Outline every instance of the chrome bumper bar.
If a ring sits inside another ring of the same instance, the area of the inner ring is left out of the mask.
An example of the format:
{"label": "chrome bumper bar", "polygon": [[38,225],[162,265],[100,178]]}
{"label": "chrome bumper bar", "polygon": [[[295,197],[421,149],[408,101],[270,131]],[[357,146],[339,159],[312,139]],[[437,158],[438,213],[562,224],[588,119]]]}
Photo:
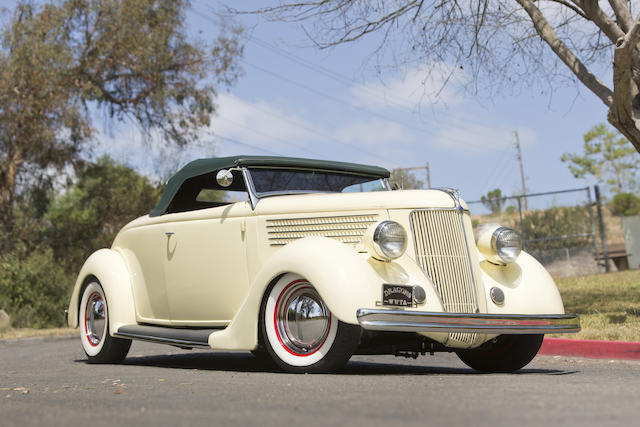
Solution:
{"label": "chrome bumper bar", "polygon": [[408,311],[396,309],[363,309],[357,309],[356,316],[361,327],[368,330],[420,332],[438,332],[442,333],[455,332],[464,332],[490,334],[531,334],[572,333],[580,331],[579,315],[575,314],[540,315],[454,313]]}

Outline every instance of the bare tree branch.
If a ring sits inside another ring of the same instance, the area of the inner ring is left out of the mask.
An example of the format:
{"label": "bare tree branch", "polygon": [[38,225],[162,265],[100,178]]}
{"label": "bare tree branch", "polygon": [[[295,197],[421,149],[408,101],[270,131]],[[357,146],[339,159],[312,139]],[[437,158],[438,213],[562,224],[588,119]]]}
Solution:
{"label": "bare tree branch", "polygon": [[609,111],[608,117],[610,122],[616,126],[631,142],[640,153],[640,131],[639,127],[640,107],[637,94],[638,90],[633,81],[631,73],[632,69],[631,64],[633,51],[637,49],[638,39],[640,36],[640,14],[625,36],[619,39],[614,52],[614,101]]}
{"label": "bare tree branch", "polygon": [[595,94],[600,98],[605,105],[611,106],[613,102],[613,92],[600,80],[587,69],[587,68],[575,55],[558,36],[532,0],[516,0],[525,10],[530,17],[536,30],[540,36],[551,48],[556,54],[569,68],[580,81]]}
{"label": "bare tree branch", "polygon": [[604,12],[599,6],[597,0],[581,0],[582,7],[589,19],[591,19],[614,44],[619,38],[624,36],[624,33],[620,27],[608,16]]}
{"label": "bare tree branch", "polygon": [[625,0],[609,0],[609,3],[613,10],[616,16],[618,23],[624,32],[628,32],[632,26],[634,22],[630,12],[629,6]]}

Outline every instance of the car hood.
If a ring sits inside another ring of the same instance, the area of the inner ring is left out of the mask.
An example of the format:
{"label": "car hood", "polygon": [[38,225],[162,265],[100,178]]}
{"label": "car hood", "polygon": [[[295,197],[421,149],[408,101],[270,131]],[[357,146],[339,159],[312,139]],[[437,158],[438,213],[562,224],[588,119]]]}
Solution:
{"label": "car hood", "polygon": [[[448,192],[440,190],[401,190],[399,191],[386,191],[359,193],[331,193],[292,195],[281,195],[261,198],[256,206],[255,213],[259,215],[311,212],[349,211],[391,209],[449,208],[455,207],[455,202],[453,198]],[[463,207],[467,209],[466,205],[462,202]]]}

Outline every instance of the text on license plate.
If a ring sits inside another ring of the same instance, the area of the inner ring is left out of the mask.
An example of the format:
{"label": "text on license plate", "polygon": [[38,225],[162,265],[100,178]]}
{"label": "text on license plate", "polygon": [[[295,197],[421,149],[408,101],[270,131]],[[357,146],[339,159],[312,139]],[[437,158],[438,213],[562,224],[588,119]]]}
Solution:
{"label": "text on license plate", "polygon": [[382,305],[404,306],[411,307],[413,304],[413,287],[411,286],[388,284],[382,284]]}

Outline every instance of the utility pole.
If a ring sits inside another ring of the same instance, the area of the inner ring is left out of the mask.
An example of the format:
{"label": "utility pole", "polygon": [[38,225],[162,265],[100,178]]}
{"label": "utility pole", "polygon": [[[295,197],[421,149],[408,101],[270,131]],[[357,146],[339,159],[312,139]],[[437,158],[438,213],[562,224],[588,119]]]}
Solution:
{"label": "utility pole", "polygon": [[524,197],[524,209],[528,211],[528,205],[526,195],[525,175],[524,174],[523,164],[520,145],[519,139],[519,135],[518,131],[513,131],[514,136],[516,140],[515,145],[517,152],[517,158],[519,162],[521,178],[522,186],[522,193]]}
{"label": "utility pole", "polygon": [[427,188],[431,188],[430,171],[429,162],[426,162],[425,166],[420,166],[404,168],[397,168],[394,170],[407,171],[418,170],[425,169],[426,173],[427,184]]}

